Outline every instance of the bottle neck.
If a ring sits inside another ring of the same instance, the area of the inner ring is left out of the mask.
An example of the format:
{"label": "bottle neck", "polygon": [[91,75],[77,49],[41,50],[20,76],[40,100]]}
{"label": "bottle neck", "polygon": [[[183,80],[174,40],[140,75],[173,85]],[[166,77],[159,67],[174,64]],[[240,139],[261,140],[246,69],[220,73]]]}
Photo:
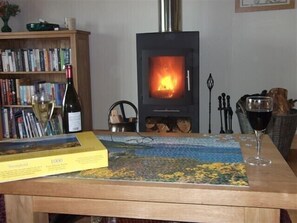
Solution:
{"label": "bottle neck", "polygon": [[66,76],[67,84],[73,84],[73,79],[72,68],[69,64],[67,67],[66,65]]}
{"label": "bottle neck", "polygon": [[67,84],[69,84],[73,85],[73,78],[71,77],[67,77]]}

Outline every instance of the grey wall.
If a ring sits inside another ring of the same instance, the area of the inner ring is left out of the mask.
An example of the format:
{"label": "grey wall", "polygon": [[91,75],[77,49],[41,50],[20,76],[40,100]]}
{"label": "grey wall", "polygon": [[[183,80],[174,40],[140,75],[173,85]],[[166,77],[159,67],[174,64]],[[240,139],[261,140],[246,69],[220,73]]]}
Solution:
{"label": "grey wall", "polygon": [[[212,129],[215,134],[220,131],[217,97],[224,91],[231,96],[231,104],[234,111],[236,101],[244,94],[255,93],[275,87],[287,88],[289,92],[289,98],[297,98],[296,50],[297,42],[296,30],[297,26],[296,9],[288,10],[267,11],[247,13],[234,13],[235,0],[183,0],[183,31],[200,31],[201,40],[200,59],[200,85],[201,103],[200,128],[201,132],[208,132],[208,90],[206,83],[209,73],[211,73],[216,83],[212,92]],[[91,32],[90,43],[93,114],[93,125],[95,129],[107,129],[107,115],[108,109],[113,102],[122,99],[130,100],[137,105],[136,44],[136,33],[151,32],[158,32],[158,0],[15,0],[21,7],[22,13],[11,19],[10,24],[14,31],[25,31],[25,23],[36,22],[41,18],[53,23],[63,24],[64,17],[75,17],[77,21],[77,28]],[[239,127],[236,115],[234,115],[234,131],[239,133]]]}

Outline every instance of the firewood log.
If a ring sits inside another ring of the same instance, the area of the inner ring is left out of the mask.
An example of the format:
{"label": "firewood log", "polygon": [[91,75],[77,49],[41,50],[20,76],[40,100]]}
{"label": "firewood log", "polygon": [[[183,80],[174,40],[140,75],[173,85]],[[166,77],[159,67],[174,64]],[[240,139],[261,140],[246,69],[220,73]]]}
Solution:
{"label": "firewood log", "polygon": [[157,123],[156,125],[159,132],[168,132],[170,129],[169,128],[166,124],[162,123]]}
{"label": "firewood log", "polygon": [[145,126],[146,124],[146,129],[151,129],[152,130],[156,128],[156,120],[152,118],[147,118],[145,124],[146,122]]}
{"label": "firewood log", "polygon": [[121,123],[123,120],[122,116],[118,114],[118,111],[114,109],[112,111],[111,109],[110,118],[110,123],[114,124],[117,123]]}
{"label": "firewood log", "polygon": [[289,102],[287,98],[288,93],[287,89],[281,88],[272,88],[268,93],[267,95],[273,98],[273,102],[274,106],[273,110],[273,114],[279,115],[286,114],[290,111],[290,106]]}
{"label": "firewood log", "polygon": [[180,131],[184,133],[186,133],[190,132],[191,126],[191,124],[189,120],[187,119],[177,119],[177,126]]}

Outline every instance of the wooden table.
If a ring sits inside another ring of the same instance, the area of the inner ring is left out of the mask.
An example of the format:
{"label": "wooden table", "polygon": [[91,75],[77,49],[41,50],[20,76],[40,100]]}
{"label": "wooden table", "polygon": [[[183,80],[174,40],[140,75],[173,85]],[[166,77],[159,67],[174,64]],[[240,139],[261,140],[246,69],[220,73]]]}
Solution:
{"label": "wooden table", "polygon": [[[181,221],[196,222],[207,222],[250,223],[262,222],[279,223],[280,209],[288,209],[297,210],[297,179],[286,162],[271,141],[266,135],[263,142],[263,155],[273,161],[269,167],[257,167],[247,166],[250,187],[215,186],[184,184],[140,182],[106,181],[79,179],[71,179],[50,177],[19,181],[0,184],[0,192],[5,194],[8,223],[35,223],[39,222],[44,223],[48,222],[47,213],[61,213],[85,215],[108,216]],[[241,140],[241,146],[244,158],[255,153],[255,149],[248,146]],[[199,137],[198,133],[190,136]]]}

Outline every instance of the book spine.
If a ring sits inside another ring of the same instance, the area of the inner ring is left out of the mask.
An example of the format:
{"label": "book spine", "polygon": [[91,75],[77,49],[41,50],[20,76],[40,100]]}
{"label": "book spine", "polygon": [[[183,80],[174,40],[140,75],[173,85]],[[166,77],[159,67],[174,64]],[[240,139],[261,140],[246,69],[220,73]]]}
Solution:
{"label": "book spine", "polygon": [[59,131],[60,131],[62,135],[64,130],[63,131],[64,127],[63,129],[63,120],[61,114],[57,114],[56,119],[57,117],[57,122],[59,127]]}
{"label": "book spine", "polygon": [[16,97],[16,104],[19,105],[21,104],[20,95],[20,79],[18,78],[15,79],[15,83]]}
{"label": "book spine", "polygon": [[[15,125],[16,132],[17,138],[21,138],[20,134],[22,134],[20,131],[19,126],[19,122],[18,118],[20,117],[19,114],[20,114],[19,109],[15,109],[13,112],[13,117]],[[22,136],[23,138],[23,135]]]}
{"label": "book spine", "polygon": [[37,120],[36,124],[39,135],[41,137],[45,135],[44,130],[39,122]]}
{"label": "book spine", "polygon": [[29,129],[26,118],[25,110],[22,110],[22,117],[24,125],[25,132],[27,136],[27,138],[31,138],[31,135],[29,133]]}
{"label": "book spine", "polygon": [[2,96],[2,79],[0,79],[0,106],[3,106],[2,99],[3,101]]}
{"label": "book spine", "polygon": [[50,64],[49,57],[49,53],[48,49],[43,49],[43,50],[44,61],[45,71],[50,71]]}
{"label": "book spine", "polygon": [[34,61],[32,61],[33,55],[32,57],[33,54],[32,49],[28,49],[27,53],[28,51],[28,61],[29,71],[34,71]]}
{"label": "book spine", "polygon": [[6,92],[5,79],[0,79],[1,89],[1,103],[2,107],[4,104],[5,106],[7,102],[6,101]]}
{"label": "book spine", "polygon": [[54,63],[53,61],[54,65],[54,70],[52,71],[59,71],[59,67],[58,63],[59,65],[58,58],[58,49],[56,48],[55,47],[53,53],[53,57]]}
{"label": "book spine", "polygon": [[9,49],[5,50],[7,51],[8,59],[8,70],[6,71],[11,72],[13,71],[13,63],[12,54],[11,50],[7,50]]}
{"label": "book spine", "polygon": [[23,119],[24,118],[20,117],[18,118],[17,119],[18,130],[19,134],[18,137],[22,139],[27,137],[24,135],[24,128]]}
{"label": "book spine", "polygon": [[65,66],[67,64],[71,64],[71,55],[70,48],[65,48],[65,49],[64,53],[65,52],[64,56]]}
{"label": "book spine", "polygon": [[10,138],[9,122],[9,120],[8,109],[6,108],[2,108],[2,121],[3,137],[6,138]]}
{"label": "book spine", "polygon": [[28,54],[28,50],[24,49],[26,50],[23,50],[24,63],[25,67],[25,71],[28,72],[30,71],[29,61]]}
{"label": "book spine", "polygon": [[39,133],[37,129],[36,121],[35,116],[34,117],[32,112],[27,112],[27,118],[30,125],[31,130],[32,132],[32,136],[35,137],[39,137]]}
{"label": "book spine", "polygon": [[12,103],[10,104],[15,105],[17,104],[16,86],[16,79],[13,78],[9,80],[11,92],[11,101]]}
{"label": "book spine", "polygon": [[2,51],[0,48],[0,72],[3,72],[3,66],[2,55]]}
{"label": "book spine", "polygon": [[34,55],[35,67],[35,71],[41,71],[40,56],[39,49],[34,49]]}
{"label": "book spine", "polygon": [[7,83],[6,85],[7,80],[6,79],[2,79],[2,88],[3,92],[2,90],[3,94],[3,102],[2,100],[3,105],[7,105],[8,104],[7,97]]}
{"label": "book spine", "polygon": [[9,121],[10,137],[13,138],[17,138],[17,132],[15,120],[14,115],[14,108],[9,108]]}
{"label": "book spine", "polygon": [[39,50],[40,64],[40,69],[41,71],[45,71],[45,67],[44,52],[42,48],[41,50]]}
{"label": "book spine", "polygon": [[12,94],[11,90],[10,79],[5,79],[6,87],[6,88],[7,103],[5,104],[9,105],[12,105]]}
{"label": "book spine", "polygon": [[65,54],[65,50],[66,49],[62,48],[60,50],[60,60],[61,70],[65,70],[65,57],[64,59]]}
{"label": "book spine", "polygon": [[13,50],[11,50],[11,58],[12,62],[11,71],[13,72],[17,71],[18,67],[17,66],[17,59],[16,52]]}
{"label": "book spine", "polygon": [[19,70],[17,71],[25,71],[24,58],[23,49],[20,49],[16,52],[18,52],[18,58]]}
{"label": "book spine", "polygon": [[1,54],[2,60],[3,72],[8,72],[9,70],[8,54],[6,50]]}

